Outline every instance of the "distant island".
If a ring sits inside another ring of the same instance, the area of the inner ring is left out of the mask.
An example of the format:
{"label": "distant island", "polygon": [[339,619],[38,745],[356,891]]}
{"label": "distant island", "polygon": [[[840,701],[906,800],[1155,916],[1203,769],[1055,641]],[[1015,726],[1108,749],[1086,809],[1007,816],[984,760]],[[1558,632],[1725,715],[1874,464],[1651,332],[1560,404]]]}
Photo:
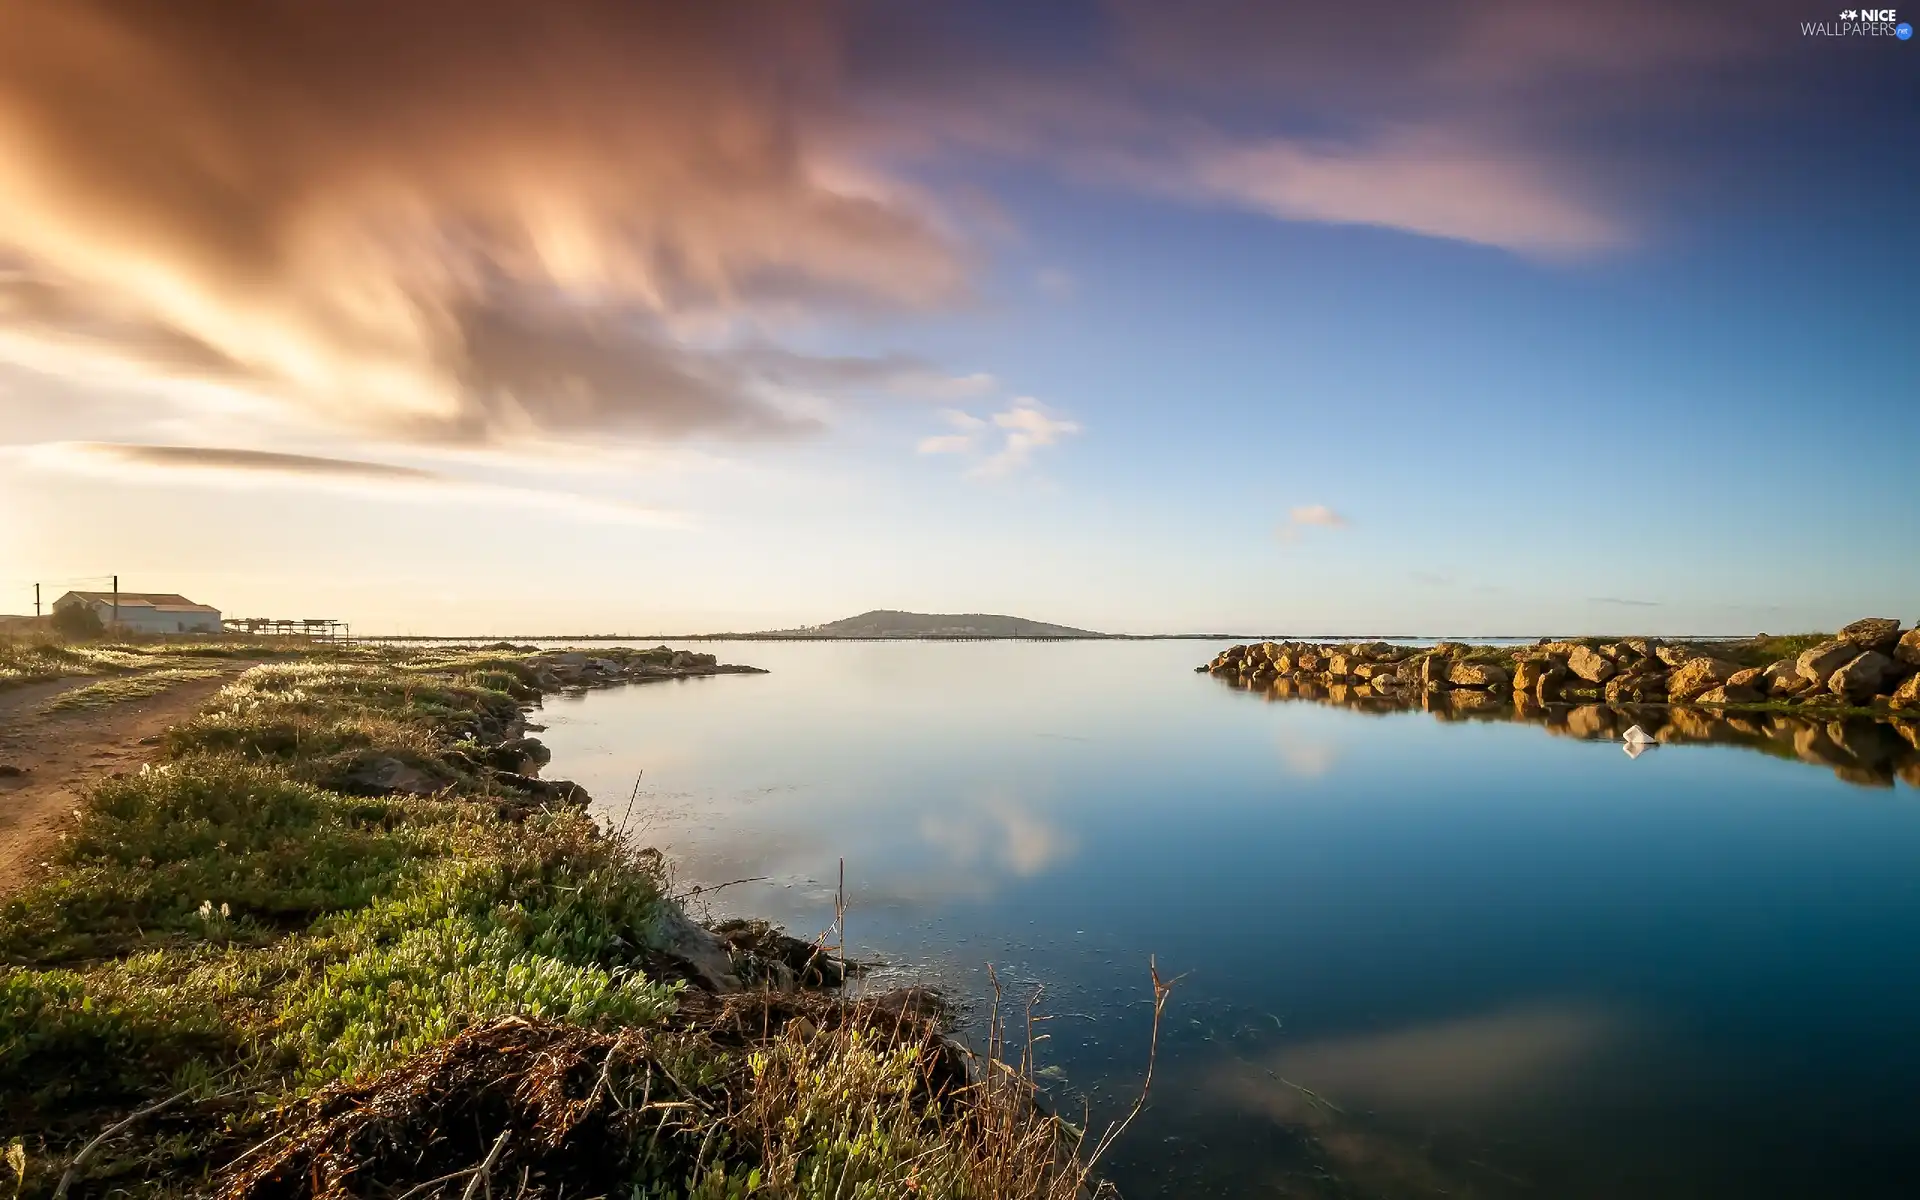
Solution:
{"label": "distant island", "polygon": [[890,610],[874,610],[822,625],[754,634],[746,636],[777,638],[928,639],[949,638],[1104,638],[1108,634],[1018,617],[993,614],[929,614]]}

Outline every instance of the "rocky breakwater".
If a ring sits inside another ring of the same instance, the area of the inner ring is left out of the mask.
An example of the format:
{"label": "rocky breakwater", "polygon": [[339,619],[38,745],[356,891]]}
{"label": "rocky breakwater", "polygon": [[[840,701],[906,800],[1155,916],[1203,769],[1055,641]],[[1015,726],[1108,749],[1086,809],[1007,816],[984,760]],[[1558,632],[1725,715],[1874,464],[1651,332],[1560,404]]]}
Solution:
{"label": "rocky breakwater", "polygon": [[1403,697],[1425,693],[1466,691],[1525,705],[1608,703],[1920,712],[1920,628],[1906,629],[1891,618],[1867,618],[1848,625],[1830,637],[1683,643],[1651,638],[1548,640],[1522,647],[1476,646],[1447,641],[1431,647],[1409,647],[1380,642],[1333,644],[1281,641],[1231,646],[1199,669],[1217,674],[1351,688],[1358,696]]}
{"label": "rocky breakwater", "polygon": [[1920,633],[1883,618],[1856,622],[1832,636],[1760,637],[1708,643],[1669,643],[1650,638],[1584,639],[1499,647],[1449,642],[1426,648],[1377,642],[1334,644],[1282,641],[1231,647],[1200,668],[1231,686],[1273,700],[1313,701],[1372,712],[1423,710],[1442,720],[1507,720],[1538,724],[1557,736],[1613,740],[1635,724],[1662,743],[1703,742],[1738,745],[1828,768],[1851,784],[1890,787],[1897,777],[1920,789]]}
{"label": "rocky breakwater", "polygon": [[[731,674],[766,674],[763,668],[719,663],[715,655],[675,649],[662,645],[649,649],[611,647],[590,652],[571,650],[544,652],[527,660],[543,690],[563,692],[671,679]],[[504,644],[493,649],[523,649]]]}

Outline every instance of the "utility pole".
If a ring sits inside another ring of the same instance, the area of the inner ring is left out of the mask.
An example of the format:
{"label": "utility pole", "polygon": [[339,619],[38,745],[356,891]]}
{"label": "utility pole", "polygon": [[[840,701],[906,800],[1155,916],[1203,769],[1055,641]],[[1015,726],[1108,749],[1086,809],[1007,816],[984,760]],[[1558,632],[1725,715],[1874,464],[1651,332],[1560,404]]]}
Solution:
{"label": "utility pole", "polygon": [[35,596],[35,618],[41,617],[41,585],[36,582],[34,586]]}
{"label": "utility pole", "polygon": [[117,629],[119,624],[118,615],[118,595],[119,591],[117,574],[112,577],[112,588],[113,592],[112,605],[112,628]]}

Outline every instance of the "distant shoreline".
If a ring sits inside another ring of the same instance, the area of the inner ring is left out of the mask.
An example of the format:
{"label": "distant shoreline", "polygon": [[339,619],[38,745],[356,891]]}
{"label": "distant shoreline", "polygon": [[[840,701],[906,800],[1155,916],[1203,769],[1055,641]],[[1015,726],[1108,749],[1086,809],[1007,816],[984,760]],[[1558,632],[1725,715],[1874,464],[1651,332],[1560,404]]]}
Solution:
{"label": "distant shoreline", "polygon": [[[1114,634],[1093,633],[1066,635],[992,634],[953,635],[913,634],[871,636],[789,633],[634,634],[479,634],[473,635],[371,634],[356,636],[357,641],[404,642],[661,642],[716,641],[795,642],[1020,641],[1155,641],[1170,640],[1229,641],[1300,640],[1333,642],[1346,641],[1435,642],[1471,636],[1480,643],[1535,642],[1543,637],[1554,640],[1564,635],[1478,635],[1394,633],[1272,633],[1222,632],[1216,633]],[[1746,634],[1703,634],[1699,635],[1662,635],[1670,640],[1696,642],[1739,641],[1756,635]],[[1565,637],[1614,637],[1606,634],[1578,634]]]}

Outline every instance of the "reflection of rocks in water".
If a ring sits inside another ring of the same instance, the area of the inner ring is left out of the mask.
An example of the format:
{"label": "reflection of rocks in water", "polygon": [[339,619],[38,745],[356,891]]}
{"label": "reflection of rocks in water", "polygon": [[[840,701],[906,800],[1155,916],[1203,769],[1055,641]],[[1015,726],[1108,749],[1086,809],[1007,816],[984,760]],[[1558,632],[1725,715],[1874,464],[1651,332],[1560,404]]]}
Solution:
{"label": "reflection of rocks in water", "polygon": [[[1306,700],[1374,714],[1421,711],[1443,721],[1516,721],[1540,725],[1550,734],[1585,740],[1614,740],[1636,723],[1658,743],[1734,745],[1826,768],[1841,780],[1862,787],[1888,788],[1898,781],[1920,790],[1920,720],[1823,715],[1818,712],[1757,712],[1645,702],[1605,702],[1603,687],[1575,682],[1559,689],[1563,694],[1588,697],[1585,702],[1543,701],[1539,696],[1554,677],[1551,666],[1517,663],[1511,684],[1534,683],[1534,690],[1452,686],[1421,681],[1421,670],[1436,670],[1429,658],[1378,664],[1363,678],[1356,674],[1340,679],[1298,669],[1273,675],[1216,673],[1223,683],[1273,702]],[[1460,678],[1493,678],[1463,671]]]}
{"label": "reflection of rocks in water", "polygon": [[1611,738],[1615,731],[1615,719],[1612,710],[1599,705],[1589,704],[1576,707],[1567,714],[1566,727],[1573,736],[1585,739]]}

